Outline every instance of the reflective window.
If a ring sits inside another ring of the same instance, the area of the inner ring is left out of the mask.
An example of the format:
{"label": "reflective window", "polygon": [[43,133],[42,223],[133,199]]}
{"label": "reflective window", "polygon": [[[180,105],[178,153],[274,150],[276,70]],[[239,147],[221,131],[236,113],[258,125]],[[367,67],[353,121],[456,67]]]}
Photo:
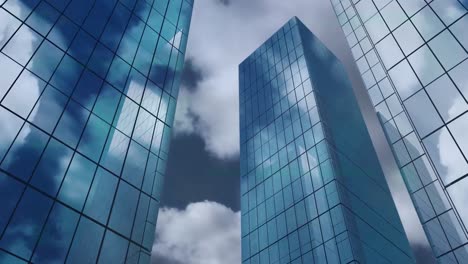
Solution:
{"label": "reflective window", "polygon": [[110,220],[109,225],[118,232],[130,238],[130,233],[132,228],[138,201],[138,191],[126,183],[122,181],[120,181],[114,204]]}
{"label": "reflective window", "polygon": [[468,77],[465,72],[468,72],[468,60],[465,60],[465,61],[450,71],[449,74],[462,94],[463,94],[465,98],[468,98]]}
{"label": "reflective window", "polygon": [[463,60],[468,57],[467,53],[460,45],[450,32],[446,30],[429,42],[429,45],[433,51],[444,67],[447,71]]}
{"label": "reflective window", "polygon": [[468,171],[468,165],[462,155],[460,151],[456,145],[453,139],[445,127],[436,132],[425,139],[423,141],[427,149],[431,159],[434,163],[445,185],[449,184],[463,175]]}
{"label": "reflective window", "polygon": [[448,125],[449,129],[458,145],[462,151],[464,155],[468,158],[468,138],[466,135],[466,133],[468,129],[468,115],[464,113],[464,115],[455,120],[451,123]]}
{"label": "reflective window", "polygon": [[405,54],[406,55],[408,55],[415,50],[424,43],[423,39],[420,36],[410,21],[408,21],[402,25],[397,29],[393,32],[394,35],[400,46]]}
{"label": "reflective window", "polygon": [[465,178],[460,181],[454,184],[447,188],[449,194],[465,226],[467,226],[468,224],[468,207],[467,209],[466,205],[468,202],[468,194],[466,191],[468,187],[468,178]]}
{"label": "reflective window", "polygon": [[414,24],[423,37],[427,41],[433,37],[442,30],[444,29],[444,25],[432,10],[429,6],[426,6],[413,17],[411,19]]}
{"label": "reflective window", "polygon": [[441,18],[446,25],[448,25],[452,23],[460,17],[465,13],[467,12],[465,8],[461,5],[459,1],[455,0],[434,0],[430,5]]}
{"label": "reflective window", "polygon": [[126,256],[129,241],[109,230],[107,230],[104,239],[98,262],[101,263],[125,263],[125,254]]}
{"label": "reflective window", "polygon": [[102,227],[95,223],[85,217],[81,217],[77,229],[73,238],[73,240],[66,263],[95,263],[97,258],[99,249],[104,231]]}
{"label": "reflective window", "polygon": [[443,73],[443,69],[427,46],[423,46],[410,56],[409,55],[408,59],[416,73],[423,85],[427,85],[438,77]]}
{"label": "reflective window", "polygon": [[417,93],[405,101],[404,104],[417,130],[420,137],[424,137],[428,134],[433,131],[437,128],[443,124],[439,116],[424,90]]}
{"label": "reflective window", "polygon": [[464,112],[468,109],[468,105],[463,98],[447,75],[443,75],[443,76],[428,86],[426,89],[431,99],[434,103],[438,111],[444,120],[447,122]]}
{"label": "reflective window", "polygon": [[381,13],[390,29],[391,30],[393,30],[406,20],[407,18],[405,14],[399,5],[397,1],[392,1],[386,6],[382,9]]}
{"label": "reflective window", "polygon": [[32,261],[39,263],[51,263],[55,262],[59,263],[63,263],[67,254],[69,246],[70,246],[74,232],[78,222],[79,215],[66,207],[58,203],[55,203],[46,223],[40,239],[33,256]]}
{"label": "reflective window", "polygon": [[468,49],[468,36],[466,33],[465,35],[466,28],[468,25],[468,17],[466,14],[464,17],[455,23],[450,27],[450,29],[452,32],[464,47],[466,49]]}
{"label": "reflective window", "polygon": [[62,201],[79,211],[81,211],[88,193],[91,182],[94,176],[96,165],[94,164],[83,156],[76,153],[71,163],[59,192],[58,198]]}
{"label": "reflective window", "polygon": [[404,100],[417,91],[422,87],[420,83],[414,73],[412,69],[406,60],[405,59],[388,72],[389,73],[400,96]]}
{"label": "reflective window", "polygon": [[392,35],[389,35],[386,37],[376,45],[376,47],[382,60],[383,60],[385,66],[387,70],[393,67],[396,63],[402,59],[403,59],[403,54],[401,51]]}
{"label": "reflective window", "polygon": [[0,244],[1,247],[17,255],[26,259],[29,259],[33,251],[35,244],[39,238],[42,226],[46,220],[49,211],[52,204],[52,201],[33,189],[28,188],[22,197],[12,217],[8,226],[4,231]]}
{"label": "reflective window", "polygon": [[99,168],[93,181],[84,209],[84,213],[103,224],[106,224],[111,208],[118,180],[115,176],[103,169]]}
{"label": "reflective window", "polygon": [[389,33],[389,31],[384,21],[378,12],[377,14],[373,16],[370,20],[365,23],[366,28],[371,38],[374,43],[378,43],[383,37]]}

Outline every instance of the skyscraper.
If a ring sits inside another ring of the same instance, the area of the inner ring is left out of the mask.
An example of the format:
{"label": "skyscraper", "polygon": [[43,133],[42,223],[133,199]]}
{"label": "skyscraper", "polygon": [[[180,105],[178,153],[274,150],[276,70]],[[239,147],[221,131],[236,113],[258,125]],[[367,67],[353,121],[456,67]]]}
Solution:
{"label": "skyscraper", "polygon": [[408,189],[435,255],[441,263],[466,263],[468,252],[467,230],[468,226],[467,192],[468,188],[468,132],[468,103],[468,52],[468,2],[464,0],[436,0],[432,1],[414,0],[388,0],[380,1],[374,0],[348,1],[333,0],[331,1],[347,39],[372,101],[378,113]]}
{"label": "skyscraper", "polygon": [[149,263],[171,130],[172,126],[193,4],[193,0],[0,0],[0,201],[0,263]]}
{"label": "skyscraper", "polygon": [[297,18],[293,18],[262,45],[239,66],[240,80],[241,187],[242,255],[242,263],[414,263],[411,250],[351,86],[342,64]]}

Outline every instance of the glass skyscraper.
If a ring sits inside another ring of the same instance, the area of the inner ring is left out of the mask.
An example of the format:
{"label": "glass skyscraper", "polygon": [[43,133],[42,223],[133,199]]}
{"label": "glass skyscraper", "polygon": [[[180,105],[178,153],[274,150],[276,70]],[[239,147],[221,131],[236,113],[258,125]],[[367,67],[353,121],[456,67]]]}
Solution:
{"label": "glass skyscraper", "polygon": [[244,264],[283,263],[415,263],[410,247],[350,83],[341,63],[297,18],[293,18],[271,37],[239,66],[240,82],[240,99],[242,243],[242,260]]}
{"label": "glass skyscraper", "polygon": [[0,263],[149,263],[170,137],[193,4],[193,0],[0,0],[0,235]]}
{"label": "glass skyscraper", "polygon": [[468,1],[464,0],[357,0],[333,0],[331,1],[347,39],[372,101],[378,113],[408,189],[435,255],[441,263],[466,263],[468,256],[468,241],[467,237],[468,219],[468,162],[468,103]]}

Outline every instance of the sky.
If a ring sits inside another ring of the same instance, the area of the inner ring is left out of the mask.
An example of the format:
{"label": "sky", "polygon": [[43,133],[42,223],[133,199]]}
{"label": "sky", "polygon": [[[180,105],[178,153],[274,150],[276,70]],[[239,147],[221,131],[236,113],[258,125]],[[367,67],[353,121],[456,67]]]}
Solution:
{"label": "sky", "polygon": [[[238,90],[238,65],[286,22],[295,15],[344,63],[358,97],[360,105],[371,129],[371,136],[379,144],[385,140],[344,36],[328,0],[197,0],[194,6],[188,43],[184,75],[179,95],[162,202],[164,206],[160,209],[152,258],[153,263],[170,264],[211,264],[222,263],[229,264],[240,263],[240,199]],[[401,209],[400,214],[405,215],[404,226],[411,231],[410,240],[415,246],[419,261],[425,263],[427,241],[422,234],[422,230],[400,177],[391,177],[390,182],[391,191],[395,194],[395,201]],[[378,154],[380,159],[390,164],[385,171],[387,175],[397,175],[397,168],[386,142]]]}

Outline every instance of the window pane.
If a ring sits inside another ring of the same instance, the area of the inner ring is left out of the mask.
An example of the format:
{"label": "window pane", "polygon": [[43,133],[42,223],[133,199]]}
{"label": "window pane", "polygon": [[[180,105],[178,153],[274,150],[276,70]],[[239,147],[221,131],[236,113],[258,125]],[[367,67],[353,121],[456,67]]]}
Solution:
{"label": "window pane", "polygon": [[[0,53],[0,65],[3,65],[2,69],[2,73],[0,76],[0,100],[1,100],[17,77],[20,74],[21,68],[20,66],[9,58],[4,55]],[[0,18],[1,16],[1,12],[2,10],[0,8]],[[1,47],[1,43],[0,41],[0,45]]]}
{"label": "window pane", "polygon": [[414,95],[404,102],[407,110],[417,130],[420,137],[424,137],[428,134],[433,131],[437,128],[443,124],[439,116],[424,90],[422,90]]}
{"label": "window pane", "polygon": [[109,226],[127,237],[130,237],[130,233],[132,228],[138,201],[138,191],[134,188],[122,181],[121,181],[118,189],[113,207],[112,214],[109,222]]}
{"label": "window pane", "polygon": [[18,255],[26,259],[29,259],[35,244],[39,237],[43,225],[46,219],[52,204],[52,201],[33,189],[28,188],[25,192],[7,228],[4,232],[2,239],[0,241],[0,247]]}
{"label": "window pane", "polygon": [[408,21],[394,31],[394,35],[396,39],[400,45],[405,55],[408,55],[415,50],[424,43],[423,39],[420,36],[410,21]]}
{"label": "window pane", "polygon": [[426,41],[430,39],[434,36],[439,32],[444,29],[444,25],[440,20],[435,14],[429,6],[426,6],[413,17],[411,19],[418,30]]}
{"label": "window pane", "polygon": [[450,69],[460,62],[464,60],[468,56],[466,52],[460,45],[449,31],[447,29],[429,42],[429,45],[446,70]]}
{"label": "window pane", "polygon": [[126,256],[129,241],[109,230],[107,230],[102,247],[98,263],[125,263],[125,254]]}
{"label": "window pane", "polygon": [[438,77],[443,73],[443,69],[427,46],[423,46],[414,53],[408,58],[414,70],[421,81],[423,85],[427,85]]}
{"label": "window pane", "polygon": [[468,178],[465,178],[460,181],[454,184],[447,188],[447,189],[452,200],[465,226],[468,226],[468,207],[466,206],[468,202],[468,192],[465,190],[468,190]]}
{"label": "window pane", "polygon": [[447,129],[444,127],[424,140],[424,144],[426,147],[430,156],[438,171],[445,185],[449,184],[463,175],[468,171],[468,165],[462,155],[452,138]]}
{"label": "window pane", "polygon": [[422,87],[420,83],[406,60],[404,60],[392,69],[389,72],[392,80],[399,94],[404,101],[407,98]]}
{"label": "window pane", "polygon": [[401,51],[392,35],[389,35],[386,37],[380,42],[376,45],[376,47],[382,59],[387,70],[394,66],[397,62],[403,59],[403,54]]}
{"label": "window pane", "polygon": [[65,259],[70,244],[71,244],[73,235],[78,222],[79,215],[66,207],[56,202],[50,215],[42,233],[41,238],[38,244],[32,259],[33,262],[42,263],[63,263]]}
{"label": "window pane", "polygon": [[70,249],[69,254],[67,258],[67,263],[79,264],[84,263],[95,263],[98,253],[104,231],[103,227],[102,227],[91,221],[85,217],[81,217],[81,219],[73,239],[73,243]]}
{"label": "window pane", "polygon": [[117,185],[118,179],[114,176],[105,170],[101,168],[99,168],[93,181],[87,200],[84,210],[84,213],[103,224],[106,224],[110,211],[115,193],[115,190]]}
{"label": "window pane", "polygon": [[58,198],[62,201],[79,211],[81,211],[88,193],[91,182],[93,178],[96,165],[90,161],[80,154],[76,153],[69,168],[66,176],[64,180],[59,193]]}

